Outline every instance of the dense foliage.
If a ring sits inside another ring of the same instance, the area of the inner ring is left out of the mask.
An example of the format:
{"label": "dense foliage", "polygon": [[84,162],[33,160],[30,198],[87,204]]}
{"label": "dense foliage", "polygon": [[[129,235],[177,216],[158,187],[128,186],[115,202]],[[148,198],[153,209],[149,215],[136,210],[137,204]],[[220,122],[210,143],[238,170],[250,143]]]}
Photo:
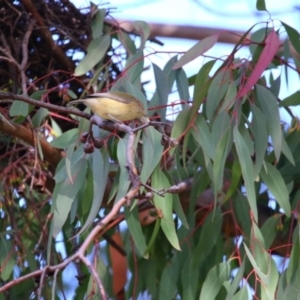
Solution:
{"label": "dense foliage", "polygon": [[[218,33],[202,40],[181,56],[171,54],[163,69],[147,60],[145,51],[150,43],[160,43],[151,33],[148,25],[142,21],[133,22],[131,33],[108,20],[110,11],[92,5],[81,12],[69,1],[4,0],[0,11],[0,178],[0,299],[38,298],[53,299],[135,299],[143,293],[153,299],[249,299],[250,292],[255,299],[297,299],[299,292],[299,230],[298,217],[300,190],[300,124],[289,107],[300,104],[299,91],[283,99],[278,98],[282,85],[299,85],[299,80],[291,82],[290,77],[293,72],[299,74],[300,34],[287,24],[274,20],[254,26],[245,33],[226,58],[207,59],[195,75],[188,77],[182,67],[218,43]],[[65,107],[68,102],[90,93],[109,90],[126,92],[138,98],[148,110],[151,125],[140,130],[137,122],[109,123],[94,117],[81,105],[78,110]],[[142,76],[150,68],[154,75],[155,91],[151,97]],[[291,124],[280,121],[280,108],[290,114]],[[238,50],[248,46],[252,57],[242,58]],[[178,93],[178,101],[170,103],[169,94]],[[173,122],[168,117],[175,109],[180,111]],[[258,1],[257,8],[265,11],[264,1]],[[147,58],[158,53],[147,52]]]}

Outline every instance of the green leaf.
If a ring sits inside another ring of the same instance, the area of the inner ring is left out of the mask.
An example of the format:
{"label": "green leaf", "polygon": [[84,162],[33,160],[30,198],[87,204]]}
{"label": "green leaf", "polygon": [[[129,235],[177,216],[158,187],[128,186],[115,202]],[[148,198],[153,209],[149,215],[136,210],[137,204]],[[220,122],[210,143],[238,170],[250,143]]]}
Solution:
{"label": "green leaf", "polygon": [[17,100],[14,100],[11,106],[9,111],[9,115],[12,117],[16,116],[20,116],[27,117],[27,116],[29,113],[29,104],[25,102]]}
{"label": "green leaf", "polygon": [[261,169],[264,159],[266,151],[268,144],[268,139],[267,126],[266,121],[263,114],[260,110],[260,109],[253,105],[251,105],[252,115],[253,113],[253,118],[252,122],[250,126],[250,129],[254,137],[255,157],[255,162],[253,170],[253,175],[255,179],[258,175]]}
{"label": "green leaf", "polygon": [[212,60],[203,65],[197,75],[196,78],[194,86],[194,90],[193,99],[194,104],[197,103],[197,111],[198,111],[200,103],[200,101],[198,101],[203,99],[200,97],[202,99],[199,99],[199,94],[202,94],[203,88],[203,87],[208,80],[210,79],[209,74],[215,62],[216,61]]}
{"label": "green leaf", "polygon": [[237,126],[235,126],[233,132],[235,144],[236,149],[241,167],[242,173],[245,183],[247,198],[251,209],[255,220],[257,221],[258,219],[257,205],[256,200],[256,196],[254,184],[255,179],[253,173],[253,166],[250,153],[244,140],[242,136],[238,130]]}
{"label": "green leaf", "polygon": [[181,100],[189,101],[190,100],[189,89],[189,85],[187,77],[185,72],[183,69],[179,69],[175,71],[175,75],[176,83],[180,99]]}
{"label": "green leaf", "polygon": [[225,281],[228,281],[230,277],[230,263],[228,262],[224,262],[226,263],[221,263],[213,267],[208,273],[202,287],[201,292],[199,299],[202,300],[208,300],[215,299],[219,291],[223,285]]}
{"label": "green leaf", "polygon": [[221,107],[219,110],[219,112],[225,111],[224,110],[228,112],[234,104],[236,100],[237,93],[237,89],[236,84],[235,82],[231,81],[228,86],[228,88],[221,105]]}
{"label": "green leaf", "polygon": [[118,30],[118,38],[120,42],[121,42],[129,55],[133,55],[137,50],[133,40],[131,39],[129,34],[128,34],[122,30]]}
{"label": "green leaf", "polygon": [[192,133],[195,139],[202,148],[205,154],[212,159],[214,159],[215,153],[215,145],[206,120],[204,118],[202,114],[199,114],[192,129]]}
{"label": "green leaf", "polygon": [[85,177],[87,168],[87,161],[84,157],[76,163],[71,170],[73,178],[73,183],[67,178],[59,187],[57,194],[53,196],[54,215],[53,218],[53,229],[52,234],[54,238],[55,238],[62,228],[66,221],[74,200],[78,192],[82,188],[84,181]]}
{"label": "green leaf", "polygon": [[[68,175],[68,173],[72,175],[73,176],[72,172],[72,168],[85,156],[85,154],[83,150],[83,146],[80,146],[75,150],[70,159],[71,161],[70,166],[71,170],[67,171],[67,167],[66,158],[63,158],[60,162],[57,168],[56,173],[54,177],[56,183],[64,181]],[[71,182],[74,182],[72,181],[74,180],[70,179]]]}
{"label": "green leaf", "polygon": [[110,45],[111,41],[110,36],[108,35],[101,35],[101,36],[93,39],[90,43],[87,49],[87,53],[86,55],[80,62],[76,67],[74,74],[74,76],[79,76],[83,75],[88,72],[97,64],[102,60],[108,49]]}
{"label": "green leaf", "polygon": [[173,67],[173,70],[177,69],[181,67],[207,52],[209,49],[213,47],[216,42],[217,42],[219,37],[219,33],[210,36],[203,39],[197,43],[191,48],[178,60]]}
{"label": "green leaf", "polygon": [[285,29],[287,33],[291,43],[297,52],[299,55],[300,53],[300,47],[299,32],[290,26],[283,22],[281,22]]}
{"label": "green leaf", "polygon": [[277,100],[273,94],[268,90],[264,86],[256,85],[257,98],[260,104],[263,113],[265,118],[269,133],[271,135],[274,151],[277,161],[279,160],[281,151],[282,143],[282,133],[280,120],[279,111],[277,103]]}
{"label": "green leaf", "polygon": [[96,14],[93,15],[91,23],[92,35],[93,39],[95,39],[101,37],[103,34],[103,27],[104,19],[106,15],[106,10],[104,9],[98,9],[97,7],[97,11]]}
{"label": "green leaf", "polygon": [[[180,250],[179,242],[178,239],[173,218],[173,194],[167,193],[162,197],[155,193],[153,201],[155,206],[162,214],[161,221],[161,225],[162,229],[166,236],[169,241],[175,249]],[[159,191],[160,190],[169,188],[170,186],[168,179],[160,169],[160,167],[157,167],[154,172],[151,178],[152,186],[155,190]]]}
{"label": "green leaf", "polygon": [[261,284],[261,299],[272,300],[274,300],[277,288],[278,280],[279,276],[276,264],[274,260],[273,260],[270,255],[270,259],[269,270],[268,270],[270,279],[268,284]]}
{"label": "green leaf", "polygon": [[177,287],[177,283],[176,272],[174,272],[174,268],[172,264],[168,263],[167,264],[163,270],[159,284],[159,295],[158,299],[170,300],[174,299],[174,297],[176,293]]}
{"label": "green leaf", "polygon": [[232,298],[229,299],[232,300],[249,300],[249,296],[251,299],[251,296],[249,294],[248,289],[246,285],[244,285],[239,291],[239,292],[235,294]]}
{"label": "green leaf", "polygon": [[[291,253],[290,256],[290,260],[288,266],[286,270],[286,282],[288,283],[291,281],[292,277],[297,271],[297,268],[299,271],[300,267],[299,269],[300,263],[299,265],[300,259],[300,249],[299,236],[297,236],[294,240]],[[299,223],[298,225],[298,231],[299,229]]]}
{"label": "green leaf", "polygon": [[163,69],[163,73],[164,73],[167,80],[168,91],[170,92],[172,88],[175,81],[175,71],[172,69],[177,60],[177,55],[175,55],[166,63]]}
{"label": "green leaf", "polygon": [[243,278],[243,276],[245,268],[245,259],[244,259],[242,264],[239,266],[239,270],[238,271],[234,277],[234,278],[230,287],[228,291],[228,293],[225,300],[231,300],[233,297],[235,292],[236,292],[240,285],[241,281]]}
{"label": "green leaf", "polygon": [[69,145],[74,143],[79,140],[79,133],[77,128],[75,128],[65,132],[57,138],[50,142],[51,146],[61,149],[64,149],[68,147]]}
{"label": "green leaf", "polygon": [[162,153],[163,151],[163,147],[161,144],[161,135],[155,128],[151,127],[149,127],[143,135],[143,149],[142,147],[143,155],[143,164],[140,176],[142,183],[146,183],[149,178],[156,167],[160,162]]}
{"label": "green leaf", "polygon": [[292,165],[295,166],[295,161],[292,153],[289,146],[286,141],[284,137],[282,137],[282,152]]}
{"label": "green leaf", "polygon": [[291,209],[289,199],[289,193],[285,183],[280,173],[277,169],[277,168],[267,162],[265,162],[265,168],[262,168],[260,175],[264,183],[265,183],[269,190],[275,198],[275,199],[280,206],[284,211],[285,215],[286,214],[289,218],[291,214]]}
{"label": "green leaf", "polygon": [[231,131],[231,121],[228,113],[224,111],[219,114],[218,114],[213,123],[211,133],[214,144],[215,145],[217,145],[222,137],[223,137],[225,133],[229,130]]}
{"label": "green leaf", "polygon": [[[180,140],[184,133],[187,129],[189,124],[189,119],[191,111],[191,107],[187,106],[179,113],[172,127],[171,138],[175,139]],[[176,148],[174,147],[170,149],[170,155],[173,155]]]}
{"label": "green leaf", "polygon": [[223,70],[222,70],[214,77],[208,90],[206,105],[206,114],[208,119],[211,119],[220,103],[229,87],[230,82],[231,70],[227,69]]}
{"label": "green leaf", "polygon": [[115,202],[119,201],[121,198],[125,196],[128,190],[130,183],[128,179],[128,173],[126,167],[127,161],[126,159],[127,151],[128,137],[129,139],[128,133],[123,139],[119,139],[118,145],[117,148],[117,155],[120,168],[120,174],[118,180],[119,186],[117,194],[115,200]]}
{"label": "green leaf", "polygon": [[202,226],[200,237],[198,242],[196,246],[193,251],[192,265],[197,269],[203,263],[216,244],[219,236],[221,233],[221,231],[223,220],[222,212],[219,206],[215,208],[215,211],[211,211],[205,220],[204,224]]}
{"label": "green leaf", "polygon": [[[288,279],[287,281],[287,271],[284,271],[281,275],[279,280],[278,287],[276,295],[276,300],[281,300],[300,299],[300,269],[299,265],[295,268],[295,272],[289,281]],[[291,264],[290,262],[289,265]]]}
{"label": "green leaf", "polygon": [[[168,102],[168,97],[169,93],[168,82],[167,76],[165,74],[157,65],[153,63],[153,68],[155,80],[156,88],[156,90],[151,100],[151,106],[159,106],[161,107],[157,112],[161,118],[161,121],[165,121],[166,117],[166,106]],[[151,112],[154,113],[155,111]]]}
{"label": "green leaf", "polygon": [[144,49],[146,41],[149,39],[151,33],[149,25],[144,21],[136,21],[132,23],[132,25],[136,32],[138,32],[140,37],[142,41],[141,42],[140,49]]}
{"label": "green leaf", "polygon": [[227,130],[221,135],[219,140],[216,146],[216,148],[213,165],[213,175],[214,195],[216,196],[217,194],[221,189],[223,185],[223,179],[225,163],[231,147],[232,143],[232,137],[231,128],[227,126]]}
{"label": "green leaf", "polygon": [[12,242],[4,237],[0,235],[0,277],[4,282],[8,280],[11,276],[16,262],[13,254],[15,251],[13,248]]}
{"label": "green leaf", "polygon": [[[143,70],[144,66],[144,58],[143,47],[136,52],[132,55],[130,55],[126,62],[125,66],[126,74],[126,80],[129,80],[131,83],[136,84],[140,84],[140,76]],[[117,81],[123,81],[123,77],[119,77],[121,78]]]}
{"label": "green leaf", "polygon": [[32,118],[32,123],[34,128],[38,128],[41,124],[44,119],[49,116],[49,110],[45,108],[41,107],[40,107],[37,111]]}
{"label": "green leaf", "polygon": [[262,11],[267,11],[266,4],[265,5],[265,0],[257,0],[256,2],[256,6],[257,10]]}
{"label": "green leaf", "polygon": [[281,218],[281,215],[279,214],[272,216],[265,221],[260,230],[265,242],[265,248],[268,249],[270,248],[275,238],[278,233],[277,227],[280,222]]}
{"label": "green leaf", "polygon": [[244,236],[249,237],[250,235],[252,223],[250,216],[250,211],[249,202],[248,202],[246,197],[239,191],[238,190],[236,197],[235,197],[233,202],[234,208],[234,213],[242,227],[244,234]]}
{"label": "green leaf", "polygon": [[291,95],[287,97],[279,103],[279,107],[283,107],[296,106],[300,105],[300,91],[298,91],[296,92]]}
{"label": "green leaf", "polygon": [[89,226],[93,224],[94,220],[98,213],[101,206],[106,186],[108,176],[109,168],[109,159],[108,152],[104,150],[102,151],[96,150],[92,153],[92,157],[91,161],[92,165],[93,181],[93,199],[92,206],[89,213],[88,217],[85,223],[80,230],[78,234],[80,234],[86,230]]}
{"label": "green leaf", "polygon": [[144,236],[139,219],[137,206],[136,206],[132,209],[127,208],[129,207],[125,207],[125,216],[128,227],[134,241],[134,243],[140,255],[147,259],[149,258],[149,254],[150,253],[146,252],[147,247]]}

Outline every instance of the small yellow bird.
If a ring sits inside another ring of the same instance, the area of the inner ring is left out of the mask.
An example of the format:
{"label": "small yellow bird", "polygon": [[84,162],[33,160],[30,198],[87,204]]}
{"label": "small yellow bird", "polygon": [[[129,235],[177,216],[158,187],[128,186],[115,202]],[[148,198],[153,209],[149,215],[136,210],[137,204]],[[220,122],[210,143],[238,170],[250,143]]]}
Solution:
{"label": "small yellow bird", "polygon": [[147,123],[150,121],[148,117],[145,109],[142,103],[137,99],[133,96],[124,92],[109,92],[105,93],[97,93],[89,95],[82,99],[76,100],[68,103],[68,106],[73,105],[78,103],[82,103],[89,107],[94,113],[104,119],[120,122],[121,121],[128,121],[138,119],[143,123]]}

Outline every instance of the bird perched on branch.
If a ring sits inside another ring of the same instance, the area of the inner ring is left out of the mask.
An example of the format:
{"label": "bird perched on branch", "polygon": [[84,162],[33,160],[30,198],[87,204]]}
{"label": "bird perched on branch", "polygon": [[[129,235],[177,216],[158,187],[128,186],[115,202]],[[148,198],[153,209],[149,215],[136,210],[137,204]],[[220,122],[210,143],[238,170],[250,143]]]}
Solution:
{"label": "bird perched on branch", "polygon": [[95,114],[99,116],[103,119],[120,122],[125,121],[129,121],[139,119],[141,123],[147,123],[150,121],[148,117],[145,109],[142,103],[137,99],[133,96],[127,93],[123,92],[108,92],[106,93],[97,93],[85,96],[85,98],[76,100],[68,103],[68,106],[80,103],[82,103],[89,107]]}

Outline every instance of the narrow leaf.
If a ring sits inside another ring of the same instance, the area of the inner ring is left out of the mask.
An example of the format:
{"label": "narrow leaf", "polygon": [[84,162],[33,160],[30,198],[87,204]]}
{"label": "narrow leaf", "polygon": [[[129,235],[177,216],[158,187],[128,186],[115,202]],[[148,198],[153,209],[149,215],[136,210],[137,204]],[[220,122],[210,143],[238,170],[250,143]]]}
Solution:
{"label": "narrow leaf", "polygon": [[241,167],[242,173],[245,183],[247,198],[255,220],[257,221],[258,220],[258,216],[256,199],[256,195],[255,191],[254,182],[255,179],[253,175],[253,166],[250,153],[244,140],[238,129],[236,125],[233,130],[235,145]]}
{"label": "narrow leaf", "polygon": [[255,179],[258,175],[261,169],[264,159],[266,151],[268,144],[268,139],[267,126],[266,122],[265,117],[261,111],[260,110],[260,109],[253,105],[251,105],[252,115],[253,113],[253,118],[252,122],[250,126],[250,129],[254,137],[255,157],[255,162],[254,166],[253,173]]}
{"label": "narrow leaf", "polygon": [[280,41],[277,34],[273,29],[267,37],[265,41],[265,45],[263,50],[251,74],[245,84],[240,90],[237,97],[242,97],[248,93],[256,83],[258,81],[262,74],[264,72],[271,62],[276,54],[280,46]]}
{"label": "narrow leaf", "polygon": [[215,299],[218,293],[225,281],[229,280],[230,276],[230,266],[229,262],[225,262],[227,263],[221,263],[212,268],[208,273],[203,285],[200,296],[199,300],[208,300]]}
{"label": "narrow leaf", "polygon": [[88,72],[97,64],[101,61],[106,53],[109,46],[110,46],[111,40],[109,35],[103,35],[101,36],[96,38],[91,41],[88,47],[86,56],[82,59],[75,69],[74,76],[79,76],[83,75]]}
{"label": "narrow leaf", "polygon": [[219,33],[210,36],[203,39],[197,43],[191,48],[178,60],[173,67],[173,70],[177,69],[192,61],[193,60],[202,55],[207,51],[214,46],[214,44],[218,41],[219,35]]}
{"label": "narrow leaf", "polygon": [[142,183],[146,183],[149,178],[156,167],[159,163],[160,162],[163,149],[163,147],[161,144],[161,135],[155,128],[151,127],[149,127],[146,132],[147,133],[143,135],[143,164],[140,176]]}
{"label": "narrow leaf", "polygon": [[[166,236],[169,241],[175,249],[180,250],[179,242],[178,239],[173,218],[173,195],[168,193],[162,197],[157,194],[154,194],[154,199],[153,199],[155,206],[161,214],[161,225],[162,229]],[[158,190],[167,189],[170,185],[167,178],[158,166],[152,176],[151,180],[153,189]]]}
{"label": "narrow leaf", "polygon": [[101,206],[108,176],[109,168],[109,157],[107,151],[102,151],[102,153],[98,150],[93,152],[91,160],[93,177],[93,200],[91,208],[87,219],[85,223],[80,230],[78,234],[80,234],[86,230],[93,222],[98,213]]}
{"label": "narrow leaf", "polygon": [[268,129],[268,131],[271,136],[275,155],[277,160],[279,160],[281,151],[282,143],[282,132],[280,120],[279,111],[277,103],[277,100],[273,94],[269,90],[262,86],[256,85],[257,98],[261,107]]}
{"label": "narrow leaf", "polygon": [[300,47],[299,32],[290,26],[283,22],[281,22],[285,29],[287,33],[291,43],[297,52],[299,55],[300,53]]}
{"label": "narrow leaf", "polygon": [[149,256],[148,252],[146,252],[147,247],[144,236],[139,219],[137,206],[136,206],[132,209],[127,208],[129,207],[125,207],[125,216],[128,227],[133,239],[135,245],[140,255],[147,259]]}
{"label": "narrow leaf", "polygon": [[230,70],[226,69],[225,69],[223,70],[222,70],[214,77],[208,90],[206,106],[205,105],[206,110],[206,114],[208,119],[211,119],[224,96],[229,86],[230,82]]}
{"label": "narrow leaf", "polygon": [[262,179],[280,206],[284,211],[285,215],[286,214],[289,218],[291,214],[291,209],[289,199],[289,193],[285,183],[280,173],[277,169],[277,168],[267,162],[265,162],[265,168],[262,168],[260,175]]}

